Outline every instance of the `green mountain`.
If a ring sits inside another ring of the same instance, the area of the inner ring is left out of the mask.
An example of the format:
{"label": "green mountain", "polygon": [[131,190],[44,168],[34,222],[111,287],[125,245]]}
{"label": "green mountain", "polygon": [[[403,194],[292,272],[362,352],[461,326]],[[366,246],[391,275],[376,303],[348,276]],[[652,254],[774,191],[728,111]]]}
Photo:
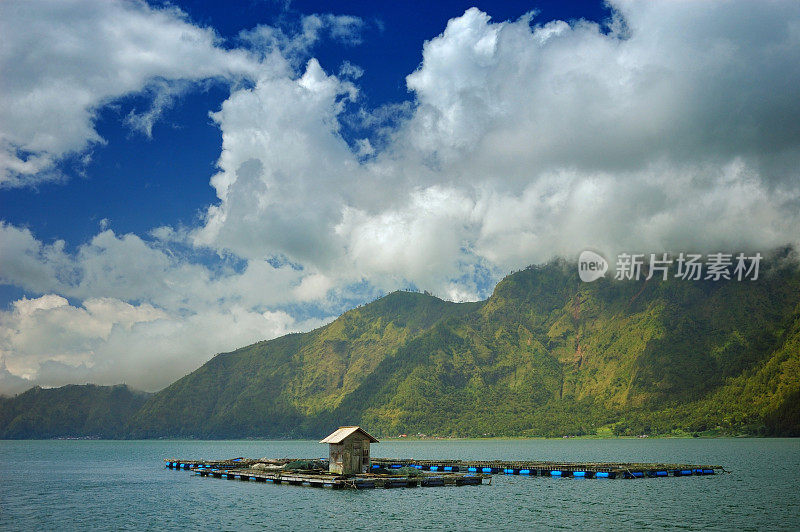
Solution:
{"label": "green mountain", "polygon": [[307,333],[289,335],[218,355],[198,369],[149,398],[122,387],[70,386],[53,390],[34,389],[10,399],[0,399],[0,438],[96,435],[106,437],[318,437],[340,424],[361,424],[377,435],[424,434],[448,436],[517,435],[523,436],[677,434],[698,433],[715,434],[800,435],[800,269],[789,250],[767,260],[757,281],[706,281],[668,280],[579,282],[576,264],[559,260],[508,275],[485,302],[455,304],[416,292],[397,292],[350,311],[328,325]]}
{"label": "green mountain", "polygon": [[278,437],[319,436],[338,424],[361,424],[378,434],[419,433],[462,436],[693,433],[800,435],[800,272],[795,262],[776,256],[757,281],[708,281],[666,280],[580,283],[574,264],[558,261],[514,273],[499,283],[489,300],[455,305],[420,293],[397,292],[346,313],[324,328],[259,343],[219,356],[150,398],[128,423],[131,437]]}
{"label": "green mountain", "polygon": [[0,439],[41,439],[59,437],[79,437],[120,438],[126,435],[126,425],[133,414],[141,408],[150,394],[133,391],[124,385],[110,386],[80,385],[70,385],[53,389],[33,388],[12,398],[0,398]]}

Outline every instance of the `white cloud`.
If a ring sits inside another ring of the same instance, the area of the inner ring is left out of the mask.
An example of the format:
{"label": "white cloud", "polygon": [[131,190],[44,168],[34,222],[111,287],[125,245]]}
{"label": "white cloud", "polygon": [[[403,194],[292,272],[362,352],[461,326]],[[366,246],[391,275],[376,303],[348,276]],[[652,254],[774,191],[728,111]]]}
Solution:
{"label": "white cloud", "polygon": [[[499,274],[559,255],[574,256],[587,247],[607,252],[762,250],[797,241],[800,233],[800,129],[800,99],[800,6],[792,2],[668,2],[614,1],[615,19],[610,29],[586,22],[531,25],[530,19],[497,23],[475,8],[450,21],[441,35],[424,44],[422,64],[406,78],[414,102],[357,112],[359,71],[346,65],[334,76],[306,55],[321,34],[357,41],[359,23],[320,15],[303,19],[296,32],[260,26],[239,36],[261,61],[251,87],[239,86],[212,116],[223,136],[218,172],[210,179],[218,198],[198,227],[153,229],[150,240],[105,230],[69,253],[64,242],[43,243],[23,227],[0,225],[0,280],[43,296],[20,303],[0,317],[5,361],[10,372],[56,383],[82,375],[108,383],[124,379],[152,390],[200,363],[212,353],[316,324],[286,312],[328,315],[367,293],[413,285],[454,300],[479,299]],[[137,58],[129,68],[116,52],[87,63],[103,66],[95,77],[111,87],[63,105],[81,128],[76,143],[37,148],[25,162],[6,153],[7,164],[40,168],[16,171],[41,180],[53,159],[95,141],[91,124],[93,109],[121,93],[152,87],[151,71],[172,81],[249,72],[254,56],[216,48],[213,33],[194,27],[172,11],[155,11],[140,4],[112,4],[89,20],[113,19],[119,9],[172,28],[188,26],[194,44],[159,59],[158,67]],[[220,60],[192,78],[175,65],[180,60],[191,66],[199,46]],[[130,120],[146,132],[168,97]],[[342,134],[343,124],[362,124],[371,134],[348,145]],[[211,250],[223,257],[215,267],[202,262],[195,253]],[[33,332],[61,337],[63,344],[34,344]],[[109,305],[108,320],[95,315],[97,300]],[[48,87],[48,77],[27,76],[27,82]],[[70,79],[78,69],[66,66],[56,79]],[[150,312],[164,313],[156,319],[134,321]]]}
{"label": "white cloud", "polygon": [[[391,134],[389,144],[378,154],[363,138],[348,149],[339,134],[343,98],[353,98],[354,89],[310,62],[303,76],[260,83],[252,90],[235,92],[215,116],[224,138],[219,174],[213,179],[220,202],[209,209],[205,226],[194,233],[195,243],[249,257],[281,253],[341,284],[365,278],[377,286],[391,287],[408,281],[442,294],[455,293],[450,284],[467,279],[476,263],[494,272],[517,268],[559,253],[572,255],[589,245],[606,249],[737,245],[749,248],[774,246],[795,240],[798,218],[786,201],[799,197],[795,180],[800,135],[785,118],[776,123],[775,108],[791,117],[800,115],[800,104],[790,88],[800,82],[798,6],[779,2],[759,10],[720,3],[627,2],[616,5],[616,20],[608,31],[591,22],[553,22],[532,28],[528,16],[515,22],[491,23],[489,16],[474,8],[450,21],[442,34],[424,45],[422,64],[407,80],[418,104],[409,118]],[[774,145],[765,145],[765,136],[777,139]]]}
{"label": "white cloud", "polygon": [[9,373],[28,380],[30,384],[58,385],[91,382],[112,383],[122,381],[141,389],[159,389],[206,361],[211,353],[226,351],[269,337],[279,336],[293,331],[299,325],[305,327],[319,325],[318,321],[299,324],[285,312],[256,312],[237,307],[225,310],[209,309],[187,316],[172,316],[147,304],[133,305],[111,298],[89,299],[80,307],[69,305],[65,299],[55,295],[46,295],[33,300],[23,299],[16,302],[10,311],[0,313],[0,353]]}
{"label": "white cloud", "polygon": [[6,365],[12,373],[28,379],[35,377],[41,364],[49,360],[72,366],[92,364],[96,347],[108,341],[115,325],[129,331],[134,324],[163,318],[165,314],[149,305],[134,306],[121,301],[107,298],[87,300],[81,308],[71,307],[65,298],[51,293],[35,299],[22,299],[15,302],[11,311],[2,313],[0,317],[0,345]]}
{"label": "white cloud", "polygon": [[312,58],[301,76],[295,79],[285,78],[263,79],[251,90],[236,91],[223,105],[221,111],[212,115],[222,129],[223,145],[218,165],[221,170],[211,180],[221,202],[209,209],[205,226],[194,233],[194,243],[235,253],[244,258],[263,258],[282,252],[300,262],[321,263],[331,259],[337,251],[326,225],[338,217],[342,205],[352,194],[358,194],[358,176],[363,173],[356,157],[339,135],[338,114],[342,111],[344,99],[355,99],[356,91],[352,84],[326,74],[316,60]]}
{"label": "white cloud", "polygon": [[222,50],[213,30],[194,26],[177,8],[155,9],[140,1],[70,0],[44,0],[35,2],[9,0],[0,3],[0,103],[0,186],[22,186],[59,176],[54,163],[64,155],[80,153],[103,140],[94,127],[94,118],[99,108],[120,97],[147,89],[154,94],[154,106],[142,116],[131,118],[132,124],[148,132],[156,115],[167,105],[168,97],[183,82],[214,78],[236,79],[245,76],[255,76],[261,68],[244,50]]}
{"label": "white cloud", "polygon": [[[295,67],[299,66],[303,60],[307,59],[313,46],[326,36],[337,42],[350,45],[355,45],[361,43],[361,33],[365,25],[360,18],[352,16],[325,14],[313,14],[301,17],[296,27],[292,28],[278,26],[260,25],[240,32],[239,39],[249,47],[265,58],[277,54]],[[357,67],[351,64],[348,71],[352,74],[357,73]]]}
{"label": "white cloud", "polygon": [[[44,296],[15,301],[9,311],[0,312],[0,357],[9,376],[0,371],[0,394],[21,391],[20,377],[31,383],[53,386],[73,382],[115,383],[122,381],[144,390],[156,390],[202,364],[214,353],[228,351],[257,341],[319,326],[331,318],[296,318],[281,310],[269,310],[294,299],[312,302],[324,297],[330,284],[321,276],[300,272],[287,265],[274,267],[264,261],[251,261],[240,271],[216,271],[168,251],[131,234],[119,236],[105,230],[73,253],[65,253],[62,241],[46,246],[34,238],[27,230],[0,224],[0,280]],[[64,296],[80,300],[83,304],[71,304]]]}
{"label": "white cloud", "polygon": [[408,87],[415,91],[420,107],[402,138],[427,157],[467,180],[483,182],[489,179],[526,185],[537,172],[563,167],[611,171],[643,169],[661,157],[678,164],[728,161],[741,156],[754,164],[767,166],[779,153],[797,159],[798,135],[792,124],[800,115],[800,107],[792,89],[800,83],[799,6],[792,2],[774,3],[762,8],[760,3],[623,2],[614,4],[626,25],[605,34],[596,24],[554,22],[530,30],[527,22],[491,24],[483,13],[473,9],[449,23],[445,33],[425,45],[421,67],[408,77]]}

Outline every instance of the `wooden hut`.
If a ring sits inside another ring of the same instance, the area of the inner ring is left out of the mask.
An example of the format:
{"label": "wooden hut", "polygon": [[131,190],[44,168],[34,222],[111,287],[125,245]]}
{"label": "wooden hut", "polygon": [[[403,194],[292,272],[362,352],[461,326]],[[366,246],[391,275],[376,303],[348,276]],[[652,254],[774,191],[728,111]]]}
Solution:
{"label": "wooden hut", "polygon": [[370,469],[370,443],[378,443],[378,440],[357,426],[347,426],[339,428],[319,443],[329,443],[329,471],[338,474],[358,474],[366,472]]}

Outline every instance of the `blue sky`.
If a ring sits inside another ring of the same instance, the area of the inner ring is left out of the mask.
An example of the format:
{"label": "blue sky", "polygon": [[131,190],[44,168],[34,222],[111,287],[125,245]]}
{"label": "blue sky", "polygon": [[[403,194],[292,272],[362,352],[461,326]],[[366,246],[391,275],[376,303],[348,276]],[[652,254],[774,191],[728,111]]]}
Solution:
{"label": "blue sky", "polygon": [[75,382],[126,383],[154,391],[221,351],[324,323],[344,311],[395,289],[418,288],[455,301],[481,299],[509,271],[590,248],[604,252],[755,251],[796,243],[799,226],[798,158],[800,8],[794,2],[493,2],[345,3],[247,1],[231,5],[207,2],[3,2],[0,11],[0,265],[0,393],[14,393],[34,383],[50,386]]}

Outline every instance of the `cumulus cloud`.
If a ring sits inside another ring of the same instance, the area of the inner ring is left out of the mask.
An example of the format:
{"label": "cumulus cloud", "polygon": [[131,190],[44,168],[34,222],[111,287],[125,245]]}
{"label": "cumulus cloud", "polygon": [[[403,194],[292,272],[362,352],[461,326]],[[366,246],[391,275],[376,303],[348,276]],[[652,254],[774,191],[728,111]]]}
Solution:
{"label": "cumulus cloud", "polygon": [[[155,390],[197,367],[215,353],[231,350],[260,340],[322,325],[331,318],[297,318],[282,310],[270,310],[292,299],[294,292],[299,292],[298,301],[314,300],[326,295],[325,279],[302,279],[300,273],[289,266],[273,266],[264,261],[250,263],[238,273],[231,270],[215,271],[195,262],[180,258],[132,234],[119,236],[107,230],[73,253],[66,253],[61,241],[46,246],[34,238],[27,230],[0,224],[0,281],[45,295],[31,299],[24,298],[14,302],[10,310],[0,313],[0,357],[8,375],[0,375],[0,394],[20,391],[22,377],[29,386],[35,383],[52,386],[74,382],[127,383],[146,390]],[[79,300],[83,304],[71,304],[65,296]]]}
{"label": "cumulus cloud", "polygon": [[72,383],[123,381],[140,389],[157,389],[167,385],[177,377],[194,369],[208,359],[209,352],[219,352],[268,337],[278,336],[292,331],[297,324],[293,318],[284,312],[254,312],[237,306],[226,310],[211,309],[188,316],[173,316],[146,303],[134,305],[112,298],[88,299],[80,306],[73,306],[60,296],[49,294],[36,299],[16,301],[10,311],[0,312],[0,351],[9,374],[28,381],[28,385],[39,383],[51,386]]}
{"label": "cumulus cloud", "polygon": [[[800,110],[792,88],[800,82],[798,5],[777,2],[758,9],[747,3],[622,2],[613,4],[615,18],[605,27],[589,22],[533,24],[529,15],[515,22],[493,23],[488,15],[474,8],[451,20],[441,35],[424,44],[421,66],[406,79],[417,105],[378,154],[364,138],[347,147],[339,133],[340,123],[348,118],[341,103],[356,92],[350,84],[323,72],[313,60],[297,78],[274,80],[234,94],[214,116],[223,134],[223,152],[213,182],[220,202],[210,207],[204,226],[193,233],[195,243],[253,258],[276,250],[344,284],[364,277],[382,288],[409,281],[443,294],[452,293],[452,282],[463,285],[475,270],[496,274],[559,254],[573,255],[588,246],[609,251],[726,246],[764,248],[795,241],[799,133],[792,125]],[[476,287],[467,291],[473,299],[484,294]]]}
{"label": "cumulus cloud", "polygon": [[[0,316],[0,349],[9,373],[53,384],[85,377],[109,383],[124,379],[151,390],[191,369],[214,352],[322,323],[313,317],[333,315],[380,292],[412,285],[455,301],[483,298],[502,274],[558,255],[573,256],[586,247],[607,252],[754,251],[797,242],[800,231],[800,131],[796,126],[800,118],[800,6],[793,2],[680,2],[612,1],[613,19],[605,26],[585,21],[538,24],[535,18],[493,23],[489,14],[473,8],[449,21],[442,34],[422,45],[422,64],[406,78],[412,101],[393,103],[376,110],[358,109],[360,69],[346,63],[335,75],[307,55],[321,35],[357,43],[360,21],[320,15],[304,18],[294,30],[261,26],[239,35],[248,52],[218,48],[212,31],[194,27],[177,12],[156,10],[139,3],[106,3],[85,23],[94,28],[120,10],[188,32],[190,45],[177,45],[154,65],[109,51],[96,60],[101,88],[64,106],[78,135],[51,135],[51,144],[39,143],[24,128],[4,135],[6,161],[18,176],[43,179],[54,159],[98,141],[91,125],[92,110],[120,94],[158,86],[153,76],[190,83],[208,77],[250,75],[211,116],[222,133],[221,154],[210,182],[218,197],[195,228],[156,227],[147,238],[104,230],[69,253],[64,242],[41,243],[27,228],[0,225],[0,279],[41,297],[21,300]],[[146,132],[177,86],[170,80],[151,110],[130,117],[130,123]],[[55,74],[22,77],[31,86],[51,87],[49,79],[68,80],[75,72],[68,65]],[[176,63],[191,64],[199,47],[216,59],[192,76]],[[0,46],[10,55],[20,38],[14,34]],[[343,127],[365,132],[348,144]],[[198,258],[209,251],[217,256],[213,264]],[[145,51],[160,32],[139,42]]]}
{"label": "cumulus cloud", "polygon": [[131,118],[132,125],[149,133],[154,118],[166,105],[169,97],[182,82],[214,78],[233,79],[256,75],[261,67],[243,50],[226,50],[218,46],[218,38],[213,30],[192,25],[181,12],[174,8],[157,9],[137,0],[108,2],[104,1],[47,0],[35,2],[13,1],[0,2],[0,73],[0,186],[21,186],[59,177],[55,162],[66,155],[80,153],[103,140],[94,127],[94,118],[99,108],[120,97],[147,89],[154,95],[154,106],[142,116]]}
{"label": "cumulus cloud", "polygon": [[[450,22],[442,35],[425,44],[422,65],[406,79],[420,105],[403,138],[423,155],[472,180],[483,182],[489,176],[526,185],[534,172],[567,167],[590,171],[642,170],[661,158],[677,163],[724,162],[743,156],[766,171],[776,157],[796,157],[798,134],[793,125],[800,110],[792,89],[800,80],[797,22],[800,10],[795,3],[772,3],[764,10],[752,3],[614,2],[616,20],[608,29],[587,21],[571,25],[558,21],[530,28],[527,18],[514,23],[491,24],[487,15],[474,8]],[[774,168],[763,177],[781,179],[780,168]]]}

